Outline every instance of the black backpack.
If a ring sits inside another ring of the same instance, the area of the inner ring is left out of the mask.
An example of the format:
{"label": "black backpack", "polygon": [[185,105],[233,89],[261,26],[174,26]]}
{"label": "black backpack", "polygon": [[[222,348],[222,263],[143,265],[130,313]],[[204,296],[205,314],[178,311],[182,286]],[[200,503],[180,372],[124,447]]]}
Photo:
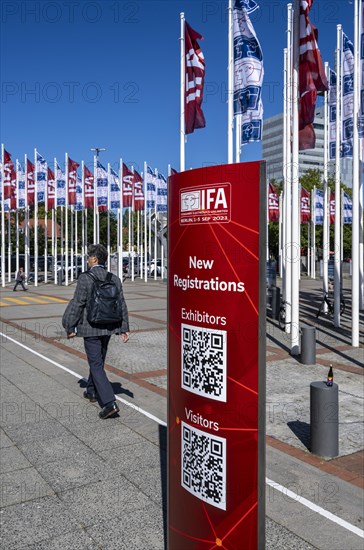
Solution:
{"label": "black backpack", "polygon": [[92,272],[89,271],[85,273],[94,280],[94,282],[89,302],[87,306],[87,319],[90,324],[106,325],[107,324],[116,324],[120,325],[122,321],[122,302],[119,290],[115,282],[112,278],[112,274],[108,272],[105,280],[103,281],[94,276]]}

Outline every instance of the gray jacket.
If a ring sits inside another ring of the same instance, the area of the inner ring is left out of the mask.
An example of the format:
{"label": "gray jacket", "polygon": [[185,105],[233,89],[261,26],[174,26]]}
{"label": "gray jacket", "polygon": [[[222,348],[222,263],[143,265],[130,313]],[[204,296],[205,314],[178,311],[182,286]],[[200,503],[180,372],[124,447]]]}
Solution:
{"label": "gray jacket", "polygon": [[[71,332],[76,326],[77,330],[77,336],[83,337],[108,335],[129,332],[128,312],[122,289],[122,284],[120,278],[113,274],[113,279],[120,290],[123,307],[123,312],[120,324],[101,325],[90,325],[87,320],[87,304],[90,299],[93,286],[93,280],[85,273],[80,273],[73,298],[69,303],[64,313],[62,320],[62,324],[67,333]],[[107,270],[100,266],[96,266],[92,268],[92,273],[100,280],[106,280]]]}

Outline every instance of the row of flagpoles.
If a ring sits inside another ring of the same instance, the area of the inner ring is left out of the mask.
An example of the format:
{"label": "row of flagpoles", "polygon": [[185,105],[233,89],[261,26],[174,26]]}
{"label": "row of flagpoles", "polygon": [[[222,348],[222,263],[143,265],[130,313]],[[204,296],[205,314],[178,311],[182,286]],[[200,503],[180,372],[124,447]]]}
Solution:
{"label": "row of flagpoles", "polygon": [[[156,260],[159,253],[162,257],[162,264],[166,250],[166,242],[163,234],[165,230],[167,207],[167,180],[163,174],[144,163],[144,176],[140,175],[133,167],[129,168],[120,158],[117,171],[109,163],[106,170],[95,154],[93,171],[82,161],[81,165],[66,154],[63,169],[56,158],[51,167],[35,148],[33,163],[25,154],[24,165],[17,159],[14,164],[10,153],[2,145],[1,164],[1,280],[4,288],[6,280],[6,267],[8,268],[8,281],[11,277],[11,261],[12,249],[10,225],[12,214],[15,218],[16,248],[17,266],[19,266],[19,214],[23,212],[25,240],[24,246],[25,270],[27,275],[30,270],[29,262],[30,254],[30,224],[34,229],[34,283],[38,285],[39,246],[39,206],[43,205],[44,215],[44,264],[48,266],[48,258],[52,257],[54,277],[56,282],[58,251],[64,260],[65,284],[69,283],[69,266],[71,282],[73,278],[73,264],[79,240],[81,245],[82,268],[85,268],[85,258],[87,254],[87,230],[88,210],[92,210],[93,220],[93,242],[100,242],[100,213],[107,213],[107,246],[110,260],[111,247],[110,236],[110,216],[112,212],[117,224],[118,275],[122,277],[123,235],[123,218],[128,212],[128,236],[127,253],[131,256],[136,255],[139,263],[138,272],[146,280],[152,256]],[[61,235],[60,244],[57,249],[57,212],[61,211]],[[48,212],[51,212],[51,255],[48,249]],[[8,222],[8,266],[6,266],[5,216]],[[81,236],[77,235],[77,212],[81,213]],[[137,242],[134,244],[134,224],[137,228]],[[131,275],[134,279],[134,259],[131,263]],[[47,283],[47,266],[44,275]],[[156,267],[153,276],[158,276]],[[77,172],[81,166],[81,175]],[[72,212],[71,218],[67,212]]]}
{"label": "row of flagpoles", "polygon": [[[299,354],[300,205],[299,170],[299,151],[315,148],[314,120],[317,94],[324,95],[325,109],[324,181],[323,198],[323,290],[328,291],[329,230],[330,204],[328,184],[328,164],[330,159],[335,159],[335,182],[334,197],[337,210],[341,210],[341,193],[340,188],[341,158],[353,158],[352,235],[352,346],[359,347],[359,307],[363,308],[363,196],[362,173],[364,125],[364,13],[364,0],[354,0],[354,39],[353,44],[343,32],[341,24],[337,26],[337,44],[335,52],[335,71],[330,70],[327,63],[323,64],[318,44],[318,32],[308,17],[314,0],[296,0],[287,6],[287,46],[284,50],[284,133],[282,141],[284,172],[282,208],[282,283],[283,297],[286,303],[286,330],[291,336],[291,355]],[[262,140],[263,126],[262,86],[264,74],[262,50],[249,16],[258,6],[257,0],[228,0],[228,163],[234,162],[234,138],[235,142],[235,163],[240,161],[241,147],[247,143]],[[182,12],[181,16],[180,171],[185,170],[185,136],[206,125],[202,107],[205,70],[205,58],[197,41],[203,37],[188,25]],[[334,324],[340,327],[340,296],[342,284],[340,266],[341,218],[335,215]]]}

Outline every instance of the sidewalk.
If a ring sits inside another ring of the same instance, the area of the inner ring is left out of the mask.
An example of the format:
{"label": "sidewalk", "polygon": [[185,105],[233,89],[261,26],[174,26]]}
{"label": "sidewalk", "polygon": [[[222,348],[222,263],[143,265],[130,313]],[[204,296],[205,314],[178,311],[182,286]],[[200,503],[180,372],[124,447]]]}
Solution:
{"label": "sidewalk", "polygon": [[[107,359],[108,374],[120,399],[141,409],[137,411],[120,401],[120,415],[117,419],[100,420],[97,415],[99,408],[82,398],[82,378],[88,373],[81,339],[67,341],[60,325],[60,318],[75,287],[44,285],[25,293],[12,294],[10,287],[1,292],[2,309],[2,332],[26,348],[3,337],[1,356],[1,493],[2,549],[43,549],[112,548],[145,550],[164,549],[166,541],[166,359],[166,285],[160,282],[126,282],[124,286],[133,330],[130,342],[126,346],[116,339],[112,339]],[[353,525],[362,529],[362,431],[360,427],[363,405],[362,365],[363,349],[351,349],[346,317],[343,328],[336,332],[325,319],[317,327],[317,365],[303,365],[287,353],[288,339],[273,320],[267,321],[267,477],[301,495]],[[363,541],[357,535],[283,495],[272,486],[267,486],[267,549],[362,549]],[[334,364],[335,380],[340,388],[340,456],[330,462],[313,457],[308,450],[309,388],[310,381],[325,379],[330,361]],[[305,308],[306,322],[316,322],[310,311],[315,294],[319,297],[319,282],[302,281],[301,285],[309,294]],[[48,359],[73,371],[76,376],[51,363]]]}

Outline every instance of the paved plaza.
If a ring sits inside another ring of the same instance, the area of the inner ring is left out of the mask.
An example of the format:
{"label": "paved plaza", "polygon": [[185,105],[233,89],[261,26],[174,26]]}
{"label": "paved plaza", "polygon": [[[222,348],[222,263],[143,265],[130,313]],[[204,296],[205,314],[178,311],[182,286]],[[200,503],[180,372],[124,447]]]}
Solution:
{"label": "paved plaza", "polygon": [[[13,294],[11,283],[1,290],[1,411],[0,424],[1,446],[1,549],[109,549],[154,550],[166,548],[167,520],[166,516],[167,286],[161,281],[125,280],[124,285],[132,332],[127,345],[114,336],[110,343],[106,367],[119,401],[120,413],[117,418],[104,421],[98,418],[99,405],[86,402],[82,395],[88,370],[82,339],[67,340],[61,325],[61,318],[75,285],[69,287],[46,284]],[[267,312],[267,397],[266,418],[267,440],[267,510],[266,549],[284,549],[363,550],[363,364],[364,318],[360,319],[360,348],[352,348],[350,334],[350,299],[349,280],[344,278],[344,294],[347,304],[340,329],[334,329],[331,319],[315,317],[321,294],[319,280],[301,279],[301,321],[316,327],[316,365],[305,365],[289,354],[289,338]],[[339,456],[327,461],[310,453],[310,382],[325,380],[330,363],[334,369],[334,380],[339,386]]]}

